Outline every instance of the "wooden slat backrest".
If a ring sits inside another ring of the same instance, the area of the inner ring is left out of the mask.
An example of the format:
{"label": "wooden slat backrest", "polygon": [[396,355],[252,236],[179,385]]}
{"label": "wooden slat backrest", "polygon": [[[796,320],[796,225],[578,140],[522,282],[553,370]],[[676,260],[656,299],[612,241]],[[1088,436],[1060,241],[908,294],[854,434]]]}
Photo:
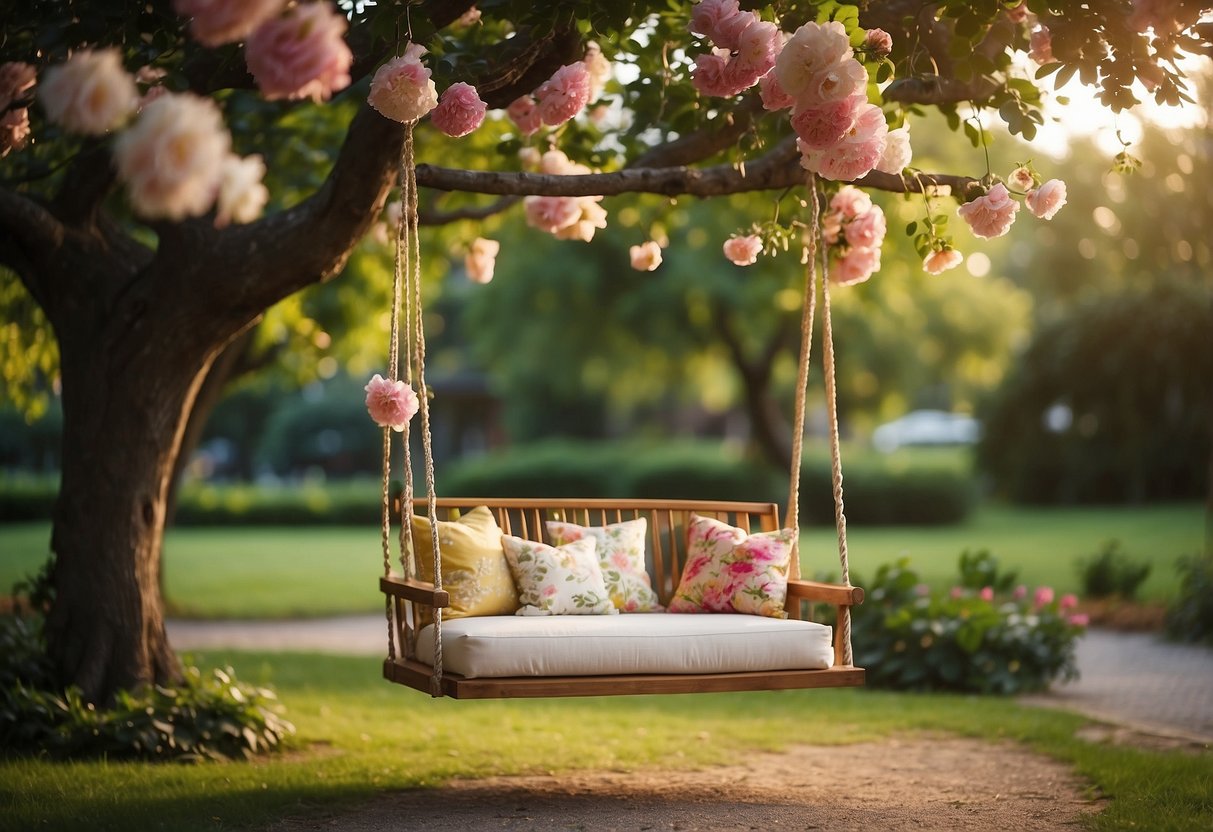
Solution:
{"label": "wooden slat backrest", "polygon": [[[563,520],[581,525],[598,526],[644,517],[648,527],[648,569],[661,604],[668,604],[677,586],[685,560],[686,530],[691,515],[709,516],[751,531],[768,531],[781,527],[778,508],[774,503],[751,502],[632,499],[451,498],[437,498],[438,520],[453,519],[478,506],[486,506],[493,511],[502,530],[506,533],[532,540],[551,543],[546,527],[547,520]],[[427,510],[426,499],[418,498],[415,502],[417,514],[424,515]]]}

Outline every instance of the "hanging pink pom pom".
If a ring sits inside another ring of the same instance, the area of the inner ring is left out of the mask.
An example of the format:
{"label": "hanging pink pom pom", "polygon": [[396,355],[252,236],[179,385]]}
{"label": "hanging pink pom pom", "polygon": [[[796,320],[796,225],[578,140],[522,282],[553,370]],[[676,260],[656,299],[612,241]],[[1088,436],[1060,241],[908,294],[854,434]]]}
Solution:
{"label": "hanging pink pom pom", "polygon": [[371,417],[380,427],[389,427],[398,432],[403,431],[405,424],[417,413],[419,402],[416,393],[402,381],[386,379],[376,373],[365,387],[366,394],[366,406]]}
{"label": "hanging pink pom pom", "polygon": [[480,126],[485,117],[487,106],[480,98],[475,87],[463,82],[459,82],[444,90],[437,106],[431,113],[431,122],[439,130],[449,136],[457,138],[470,134]]}

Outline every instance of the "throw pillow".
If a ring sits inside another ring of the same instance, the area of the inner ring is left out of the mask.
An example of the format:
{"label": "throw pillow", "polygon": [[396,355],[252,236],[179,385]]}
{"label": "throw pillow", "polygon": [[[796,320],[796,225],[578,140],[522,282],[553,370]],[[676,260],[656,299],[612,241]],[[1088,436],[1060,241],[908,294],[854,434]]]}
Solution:
{"label": "throw pillow", "polygon": [[645,566],[647,519],[642,517],[636,519],[599,527],[587,527],[561,521],[548,521],[546,525],[553,544],[558,546],[588,537],[597,541],[597,558],[602,571],[607,592],[614,606],[622,612],[654,612],[662,610]]}
{"label": "throw pillow", "polygon": [[677,591],[668,608],[671,613],[720,612],[753,614],[786,619],[785,607],[788,571],[794,534],[790,529],[752,534],[717,520],[693,515],[688,530],[687,558]]}
{"label": "throw pillow", "polygon": [[[450,594],[450,606],[444,609],[444,618],[511,614],[518,609],[519,601],[502,546],[502,534],[493,514],[486,506],[475,507],[454,521],[439,521],[437,525],[442,557],[443,588]],[[413,539],[416,565],[420,579],[433,582],[433,564],[431,526],[427,517],[414,516],[413,521]]]}
{"label": "throw pillow", "polygon": [[518,589],[521,606],[516,615],[613,614],[618,612],[608,596],[596,554],[596,539],[588,537],[557,547],[504,534],[502,540],[506,558]]}

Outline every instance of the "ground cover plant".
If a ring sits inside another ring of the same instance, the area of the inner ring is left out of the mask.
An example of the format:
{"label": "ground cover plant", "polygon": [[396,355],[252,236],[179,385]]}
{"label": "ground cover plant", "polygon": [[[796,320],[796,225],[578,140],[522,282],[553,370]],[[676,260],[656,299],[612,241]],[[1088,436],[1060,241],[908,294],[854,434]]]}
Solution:
{"label": "ground cover plant", "polygon": [[775,693],[481,702],[439,701],[381,680],[378,659],[301,654],[213,653],[198,658],[204,667],[232,665],[250,682],[274,685],[298,729],[293,752],[252,765],[208,763],[185,767],[112,762],[59,763],[41,759],[0,757],[0,829],[76,829],[84,816],[95,830],[165,829],[183,831],[254,827],[286,814],[364,799],[378,790],[437,785],[448,778],[583,769],[689,768],[737,761],[749,750],[780,750],[794,740],[830,745],[943,732],[1020,743],[1070,764],[1111,800],[1104,812],[1086,822],[1093,829],[1149,828],[1182,830],[1200,828],[1213,810],[1213,757],[1094,744],[1074,738],[1085,720],[1068,714],[1021,706],[1000,697],[904,694],[872,691],[792,691]]}

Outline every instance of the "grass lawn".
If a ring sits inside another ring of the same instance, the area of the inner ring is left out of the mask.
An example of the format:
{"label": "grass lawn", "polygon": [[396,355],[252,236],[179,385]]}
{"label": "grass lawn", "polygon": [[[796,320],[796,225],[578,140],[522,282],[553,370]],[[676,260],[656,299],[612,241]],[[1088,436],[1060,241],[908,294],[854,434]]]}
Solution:
{"label": "grass lawn", "polygon": [[[860,578],[872,575],[878,565],[906,556],[927,582],[942,588],[953,584],[959,553],[966,548],[989,548],[1006,568],[1019,569],[1021,580],[1031,585],[1048,584],[1063,592],[1080,591],[1074,561],[1097,550],[1102,541],[1117,538],[1134,560],[1149,560],[1154,568],[1141,593],[1144,599],[1164,600],[1175,594],[1179,582],[1173,565],[1179,556],[1200,550],[1204,517],[1199,503],[1135,508],[1036,509],[983,506],[966,524],[938,527],[850,527],[848,540],[852,571]],[[376,580],[382,569],[378,528],[312,527],[175,528],[166,537],[164,571],[172,614],[205,617],[307,617],[357,612],[383,612]],[[48,523],[0,525],[0,594],[39,567],[48,549]],[[832,529],[809,529],[802,557],[806,576],[821,571],[838,573],[836,539]]]}
{"label": "grass lawn", "polygon": [[867,691],[791,691],[772,693],[482,702],[439,701],[380,680],[378,660],[301,654],[211,654],[200,663],[233,664],[245,682],[273,682],[299,730],[294,751],[252,764],[155,765],[110,762],[70,763],[0,758],[0,829],[79,829],[85,817],[89,829],[182,831],[245,828],[287,814],[364,798],[379,790],[435,785],[448,778],[585,769],[688,768],[735,761],[751,750],[779,750],[790,743],[843,744],[932,731],[1019,742],[1071,765],[1112,799],[1107,809],[1088,823],[1094,829],[1148,828],[1157,830],[1206,828],[1213,813],[1213,756],[1097,745],[1073,738],[1083,719],[991,697],[897,694]]}

